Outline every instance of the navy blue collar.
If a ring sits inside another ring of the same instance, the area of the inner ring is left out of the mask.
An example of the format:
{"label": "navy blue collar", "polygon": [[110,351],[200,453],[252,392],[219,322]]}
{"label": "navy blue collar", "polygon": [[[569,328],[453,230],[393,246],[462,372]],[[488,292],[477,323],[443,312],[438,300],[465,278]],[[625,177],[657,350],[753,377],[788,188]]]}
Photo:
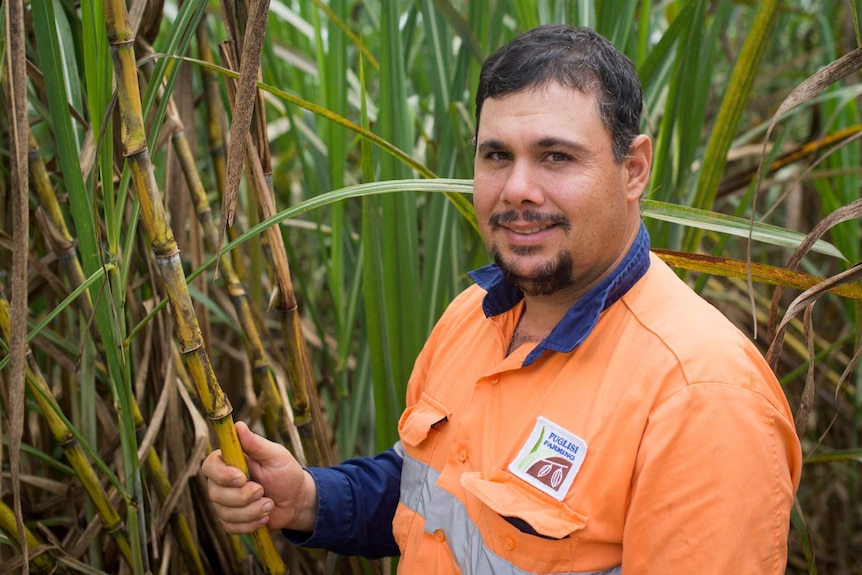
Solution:
{"label": "navy blue collar", "polygon": [[[601,313],[629,291],[638,280],[645,274],[649,267],[649,257],[650,237],[642,222],[640,230],[627,255],[615,270],[576,302],[542,342],[537,345],[524,360],[523,366],[527,366],[534,362],[546,350],[568,353],[580,345],[593,330]],[[468,274],[475,283],[488,292],[481,303],[486,317],[491,317],[507,312],[516,306],[524,297],[520,289],[506,280],[501,270],[494,263],[473,271]]]}

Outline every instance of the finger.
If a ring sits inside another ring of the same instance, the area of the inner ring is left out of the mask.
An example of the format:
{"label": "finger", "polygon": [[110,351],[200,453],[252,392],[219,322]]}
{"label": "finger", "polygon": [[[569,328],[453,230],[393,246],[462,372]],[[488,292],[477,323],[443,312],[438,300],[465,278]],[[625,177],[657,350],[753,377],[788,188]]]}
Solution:
{"label": "finger", "polygon": [[236,424],[237,435],[244,452],[249,459],[265,465],[269,462],[284,463],[291,458],[290,454],[283,445],[271,441],[251,431],[243,421]]}
{"label": "finger", "polygon": [[227,487],[239,487],[243,485],[247,482],[247,477],[243,472],[236,468],[228,465],[223,461],[220,450],[216,450],[206,457],[201,466],[201,472],[203,476],[213,483]]}
{"label": "finger", "polygon": [[248,532],[268,523],[273,504],[269,498],[263,498],[243,507],[230,507],[214,504],[215,510],[225,529],[232,533],[237,530],[242,529],[242,532]]}
{"label": "finger", "polygon": [[207,493],[210,499],[213,503],[226,507],[231,507],[236,508],[249,506],[263,497],[264,493],[264,489],[260,484],[250,481],[245,482],[242,486],[238,487],[216,483],[215,481],[207,481]]}
{"label": "finger", "polygon": [[230,523],[222,521],[222,528],[228,533],[232,535],[240,535],[253,533],[255,531],[260,527],[267,524],[268,520],[268,516],[258,521],[240,523]]}

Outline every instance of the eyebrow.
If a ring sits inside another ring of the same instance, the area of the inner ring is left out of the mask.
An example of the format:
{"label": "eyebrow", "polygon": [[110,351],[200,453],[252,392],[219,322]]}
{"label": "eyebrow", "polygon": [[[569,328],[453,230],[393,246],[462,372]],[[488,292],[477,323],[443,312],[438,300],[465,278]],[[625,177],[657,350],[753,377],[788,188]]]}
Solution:
{"label": "eyebrow", "polygon": [[[543,149],[561,148],[577,152],[584,153],[588,152],[589,148],[584,144],[564,138],[550,136],[539,139],[533,143],[534,148]],[[477,152],[487,153],[488,152],[507,149],[507,147],[501,140],[491,139],[479,143],[477,147]]]}
{"label": "eyebrow", "polygon": [[587,145],[576,141],[558,137],[546,137],[537,141],[535,145],[539,148],[545,149],[546,148],[562,148],[579,152],[587,152],[589,149]]}
{"label": "eyebrow", "polygon": [[500,150],[505,148],[501,141],[495,140],[487,140],[478,144],[476,147],[477,152],[483,152],[483,153]]}

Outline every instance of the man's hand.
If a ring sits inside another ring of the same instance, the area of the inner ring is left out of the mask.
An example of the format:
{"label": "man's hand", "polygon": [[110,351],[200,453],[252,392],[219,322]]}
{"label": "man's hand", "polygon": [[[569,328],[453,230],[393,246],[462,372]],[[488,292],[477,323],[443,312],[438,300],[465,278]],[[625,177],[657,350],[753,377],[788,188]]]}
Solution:
{"label": "man's hand", "polygon": [[254,433],[242,421],[236,424],[237,434],[248,464],[250,480],[237,468],[229,466],[223,461],[221,450],[214,451],[203,462],[201,472],[207,479],[207,491],[225,531],[232,534],[250,533],[265,524],[272,530],[284,528],[300,531],[311,532],[315,524],[317,512],[317,497],[316,486],[310,474],[305,471],[286,448]]}

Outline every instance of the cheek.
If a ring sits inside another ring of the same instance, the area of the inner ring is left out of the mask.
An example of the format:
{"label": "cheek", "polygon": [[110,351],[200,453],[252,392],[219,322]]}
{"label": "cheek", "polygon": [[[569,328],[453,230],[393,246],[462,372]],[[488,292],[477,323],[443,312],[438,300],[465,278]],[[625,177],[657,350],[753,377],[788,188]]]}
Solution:
{"label": "cheek", "polygon": [[484,224],[496,204],[496,196],[492,191],[492,187],[486,179],[474,179],[473,196],[473,204],[480,224]]}

